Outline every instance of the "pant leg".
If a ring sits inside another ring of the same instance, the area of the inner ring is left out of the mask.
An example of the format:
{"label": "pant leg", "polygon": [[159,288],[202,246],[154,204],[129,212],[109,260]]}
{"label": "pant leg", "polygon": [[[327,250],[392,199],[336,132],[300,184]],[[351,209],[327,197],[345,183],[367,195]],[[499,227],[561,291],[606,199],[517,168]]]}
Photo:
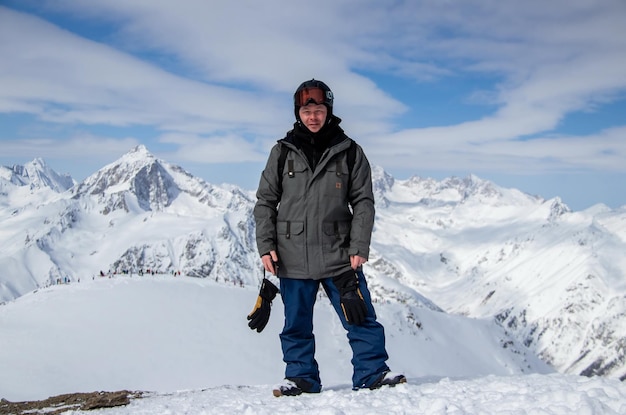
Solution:
{"label": "pant leg", "polygon": [[304,379],[312,385],[310,392],[320,392],[321,386],[318,364],[315,359],[315,341],[313,333],[313,310],[319,286],[319,281],[313,280],[301,280],[285,278],[280,278],[280,290],[284,308],[285,322],[283,330],[280,335],[281,345],[283,353],[283,359],[286,364],[285,377]]}
{"label": "pant leg", "polygon": [[322,284],[346,331],[349,342],[353,352],[352,364],[354,369],[352,379],[353,387],[358,388],[368,387],[375,382],[381,373],[389,369],[386,363],[388,356],[386,350],[384,328],[376,319],[376,315],[371,301],[371,297],[362,271],[358,269],[357,274],[359,282],[359,288],[366,304],[368,312],[365,321],[360,326],[348,324],[341,308],[339,291],[331,278],[322,280]]}

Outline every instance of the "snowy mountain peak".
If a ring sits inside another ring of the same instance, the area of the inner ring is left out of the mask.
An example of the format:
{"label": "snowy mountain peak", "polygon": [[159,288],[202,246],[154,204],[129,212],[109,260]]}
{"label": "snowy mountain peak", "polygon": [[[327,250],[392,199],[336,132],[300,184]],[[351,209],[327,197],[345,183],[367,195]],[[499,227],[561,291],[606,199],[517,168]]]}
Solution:
{"label": "snowy mountain peak", "polygon": [[[191,202],[202,207],[217,208],[223,210],[238,209],[249,203],[249,196],[237,188],[228,189],[215,186],[193,176],[180,167],[156,158],[143,144],[135,147],[114,162],[107,165],[75,187],[73,197],[77,199],[83,197],[96,197],[101,205],[105,205],[101,212],[106,214],[115,210],[136,211],[163,211],[172,206],[175,200],[182,194],[186,195]],[[183,210],[188,210],[188,206],[183,206]]]}
{"label": "snowy mountain peak", "polygon": [[16,186],[28,186],[31,190],[50,189],[56,192],[60,193],[65,191],[72,187],[75,183],[71,176],[67,174],[59,174],[49,167],[45,161],[41,158],[35,158],[35,159],[22,165],[13,165],[11,168],[7,167],[2,167],[0,173],[0,178],[4,179]]}
{"label": "snowy mountain peak", "polygon": [[129,202],[125,196],[134,195],[137,205],[143,210],[160,210],[170,205],[172,201],[181,191],[168,170],[168,166],[149,152],[145,146],[139,145],[131,150],[116,161],[106,166],[86,179],[75,188],[74,194],[75,198],[87,195],[99,196],[106,205],[105,212],[120,209],[129,210]]}
{"label": "snowy mountain peak", "polygon": [[549,220],[553,221],[557,219],[566,213],[571,213],[571,209],[564,203],[562,201],[559,197],[555,197],[552,202],[550,209]]}
{"label": "snowy mountain peak", "polygon": [[120,158],[120,160],[131,164],[136,161],[140,163],[147,159],[154,160],[156,159],[154,155],[149,151],[145,145],[137,145]]}
{"label": "snowy mountain peak", "polygon": [[425,178],[414,176],[406,180],[387,180],[388,185],[380,185],[379,188],[384,190],[382,199],[385,206],[389,203],[411,204],[434,207],[469,205],[484,208],[489,206],[493,207],[504,206],[530,206],[543,203],[543,199],[522,192],[516,189],[502,188],[487,180],[482,179],[473,174],[463,178],[453,176],[440,181],[432,178]]}
{"label": "snowy mountain peak", "polygon": [[441,192],[446,190],[450,190],[456,193],[458,202],[464,202],[470,199],[477,198],[484,202],[489,200],[493,201],[500,200],[504,197],[504,189],[487,180],[482,179],[475,175],[471,174],[464,178],[452,177],[442,180],[437,190]]}
{"label": "snowy mountain peak", "polygon": [[380,166],[372,166],[372,183],[373,189],[377,204],[384,206],[388,206],[388,201],[384,195],[391,190],[394,184],[394,178],[389,174]]}

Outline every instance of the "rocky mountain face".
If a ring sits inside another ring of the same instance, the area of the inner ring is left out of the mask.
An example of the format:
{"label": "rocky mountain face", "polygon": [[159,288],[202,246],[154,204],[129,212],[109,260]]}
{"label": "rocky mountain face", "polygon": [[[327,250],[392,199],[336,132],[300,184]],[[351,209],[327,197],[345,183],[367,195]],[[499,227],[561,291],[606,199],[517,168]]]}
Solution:
{"label": "rocky mountain face", "polygon": [[[406,305],[401,318],[418,333],[421,326],[420,307],[495,321],[512,337],[562,372],[626,378],[626,265],[626,209],[612,210],[599,205],[583,212],[573,212],[557,198],[549,200],[501,187],[474,176],[437,180],[415,177],[398,181],[379,168],[374,168],[373,175],[377,206],[377,215],[370,259],[365,269],[374,299]],[[234,186],[214,186],[154,156],[141,145],[76,185],[71,179],[46,170],[44,161],[36,160],[29,166],[0,167],[0,263],[0,303],[66,278],[71,281],[115,273],[159,272],[210,278],[226,284],[257,285],[263,274],[256,250],[252,212],[255,196]]]}

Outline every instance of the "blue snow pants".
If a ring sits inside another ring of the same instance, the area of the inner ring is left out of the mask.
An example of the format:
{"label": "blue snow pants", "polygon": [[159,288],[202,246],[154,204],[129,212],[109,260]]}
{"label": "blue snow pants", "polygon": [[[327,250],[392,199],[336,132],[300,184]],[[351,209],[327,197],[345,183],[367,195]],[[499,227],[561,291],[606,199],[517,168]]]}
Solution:
{"label": "blue snow pants", "polygon": [[315,340],[313,332],[313,310],[319,287],[321,283],[344,327],[353,353],[352,361],[353,371],[352,383],[355,389],[371,386],[383,372],[389,369],[386,363],[388,356],[385,346],[384,326],[377,322],[369,291],[362,271],[358,270],[359,288],[367,306],[368,312],[365,322],[360,326],[348,324],[340,305],[340,294],[332,279],[308,280],[280,278],[280,291],[285,310],[285,323],[280,337],[283,354],[283,359],[286,364],[285,378],[303,378],[313,385],[311,392],[320,392],[322,387],[317,363],[315,359]]}

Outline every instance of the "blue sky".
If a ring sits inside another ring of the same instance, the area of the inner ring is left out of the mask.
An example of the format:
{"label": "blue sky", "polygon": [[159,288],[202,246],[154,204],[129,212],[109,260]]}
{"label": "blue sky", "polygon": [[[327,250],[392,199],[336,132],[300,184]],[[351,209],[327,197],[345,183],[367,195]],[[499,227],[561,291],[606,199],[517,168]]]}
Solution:
{"label": "blue sky", "polygon": [[336,94],[334,112],[343,119],[342,127],[363,146],[372,164],[379,165],[396,178],[466,176],[470,174],[549,199],[558,196],[575,211],[601,202],[614,209],[626,204],[626,16],[624,0],[566,0],[538,1],[464,0],[389,1],[361,0],[298,2],[283,0],[178,0],[106,0],[4,0],[0,12],[0,164],[10,166],[41,157],[59,173],[68,173],[80,181],[141,143],[154,154],[212,183],[231,183],[254,190],[271,146],[293,126],[292,92],[302,81],[312,78],[324,80]]}

